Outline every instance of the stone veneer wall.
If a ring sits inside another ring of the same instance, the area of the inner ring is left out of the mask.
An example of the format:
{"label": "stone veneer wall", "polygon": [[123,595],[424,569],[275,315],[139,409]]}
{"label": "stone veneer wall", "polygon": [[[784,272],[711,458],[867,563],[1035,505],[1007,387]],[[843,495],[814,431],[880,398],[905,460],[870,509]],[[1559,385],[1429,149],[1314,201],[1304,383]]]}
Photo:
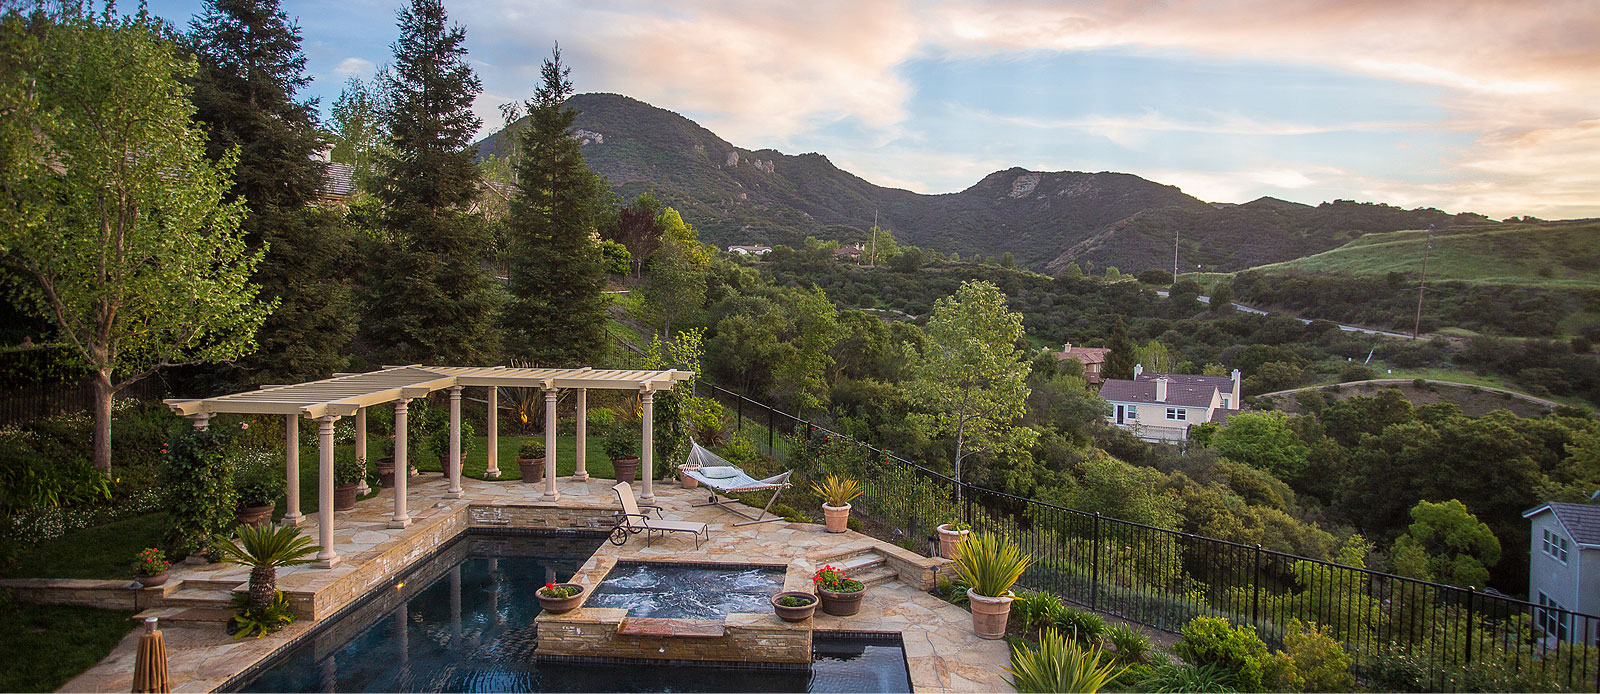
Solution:
{"label": "stone veneer wall", "polygon": [[812,629],[808,626],[791,626],[771,614],[737,613],[727,616],[725,635],[718,637],[696,637],[653,635],[622,635],[617,632],[628,610],[607,608],[581,608],[549,620],[543,613],[536,619],[538,645],[536,656],[542,658],[562,656],[740,662],[810,663],[812,656]]}

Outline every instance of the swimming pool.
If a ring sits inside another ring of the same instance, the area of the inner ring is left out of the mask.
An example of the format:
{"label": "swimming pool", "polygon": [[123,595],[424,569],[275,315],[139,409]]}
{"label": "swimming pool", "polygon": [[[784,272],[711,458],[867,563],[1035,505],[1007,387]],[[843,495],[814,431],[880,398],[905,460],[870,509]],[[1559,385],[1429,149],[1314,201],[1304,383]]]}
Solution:
{"label": "swimming pool", "polygon": [[235,679],[228,689],[235,691],[294,692],[306,691],[535,692],[616,691],[640,692],[719,691],[803,692],[808,691],[911,691],[909,677],[898,637],[832,637],[819,633],[814,640],[814,659],[810,669],[699,665],[674,662],[536,662],[538,602],[533,592],[546,583],[568,580],[603,540],[603,535],[492,535],[475,532],[464,535],[412,569],[393,584],[332,619],[290,649]]}

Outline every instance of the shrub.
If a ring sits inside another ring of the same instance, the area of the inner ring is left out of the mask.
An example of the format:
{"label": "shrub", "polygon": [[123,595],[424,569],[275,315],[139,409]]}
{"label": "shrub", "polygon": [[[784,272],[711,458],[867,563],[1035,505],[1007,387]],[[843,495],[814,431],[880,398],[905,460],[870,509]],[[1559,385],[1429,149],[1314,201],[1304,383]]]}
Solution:
{"label": "shrub", "polygon": [[1117,660],[1124,663],[1138,663],[1142,662],[1152,647],[1149,637],[1127,624],[1116,624],[1107,629],[1105,636],[1115,647]]}
{"label": "shrub", "polygon": [[642,440],[640,435],[635,432],[633,428],[626,423],[618,423],[607,430],[603,439],[603,448],[609,458],[614,461],[624,458],[637,456],[639,446]]}
{"label": "shrub", "polygon": [[531,441],[520,446],[518,450],[517,457],[521,459],[535,460],[544,458],[546,454],[545,444],[541,441]]}
{"label": "shrub", "polygon": [[1225,693],[1238,691],[1238,681],[1234,674],[1226,668],[1216,664],[1206,665],[1185,664],[1181,665],[1167,664],[1148,668],[1143,677],[1133,684],[1131,691],[1159,693],[1178,692],[1202,692]]}
{"label": "shrub", "polygon": [[957,572],[975,593],[988,597],[1000,597],[1006,594],[1032,563],[1032,556],[1021,551],[1014,541],[996,534],[986,533],[971,533],[961,540],[960,554],[954,563]]}
{"label": "shrub", "polygon": [[1062,602],[1057,596],[1044,592],[1022,591],[1011,605],[1011,614],[1016,617],[1023,628],[1030,632],[1051,623],[1052,607],[1062,606]]}
{"label": "shrub", "polygon": [[356,457],[354,450],[338,450],[335,455],[333,475],[335,486],[355,485],[363,481],[366,477],[367,466],[365,458]]}
{"label": "shrub", "polygon": [[166,508],[172,522],[165,542],[176,556],[181,558],[204,548],[209,538],[225,530],[234,521],[237,504],[230,435],[226,430],[189,430],[183,430],[169,443],[162,483],[167,492]]}
{"label": "shrub", "polygon": [[1041,637],[1037,648],[1013,646],[1010,666],[1003,669],[1012,675],[1012,686],[1018,692],[1096,692],[1123,672],[1113,663],[1102,663],[1102,652],[1097,648],[1081,648],[1053,628],[1047,628]]}
{"label": "shrub", "polygon": [[845,507],[862,494],[859,482],[851,478],[831,474],[826,476],[822,482],[813,484],[811,488],[814,493],[823,500],[824,504],[836,508]]}
{"label": "shrub", "polygon": [[281,474],[271,455],[265,451],[249,450],[236,457],[235,486],[240,506],[253,507],[272,505],[285,492],[286,478]]}
{"label": "shrub", "polygon": [[1106,629],[1104,622],[1099,616],[1090,612],[1075,609],[1058,604],[1058,606],[1052,607],[1049,615],[1051,623],[1063,632],[1070,635],[1081,644],[1088,645],[1098,644]]}
{"label": "shrub", "polygon": [[1354,681],[1349,672],[1352,661],[1338,640],[1314,623],[1303,623],[1296,619],[1291,619],[1284,637],[1284,650],[1278,652],[1281,663],[1271,686],[1279,691],[1346,692],[1352,688]]}
{"label": "shrub", "polygon": [[1338,373],[1338,377],[1341,382],[1345,382],[1371,380],[1375,375],[1372,369],[1360,364],[1350,363],[1340,368]]}
{"label": "shrub", "polygon": [[1271,659],[1266,646],[1257,635],[1253,626],[1232,627],[1226,619],[1201,616],[1192,620],[1182,628],[1183,639],[1176,644],[1173,650],[1186,661],[1195,665],[1214,665],[1224,668],[1235,676],[1241,688],[1256,691],[1262,689],[1264,673]]}
{"label": "shrub", "polygon": [[[424,440],[428,450],[436,456],[441,466],[447,464],[449,453],[449,445],[450,429],[447,418],[441,418],[441,424],[432,430]],[[475,436],[476,431],[471,422],[463,419],[460,428],[460,439],[464,451],[467,441]]]}

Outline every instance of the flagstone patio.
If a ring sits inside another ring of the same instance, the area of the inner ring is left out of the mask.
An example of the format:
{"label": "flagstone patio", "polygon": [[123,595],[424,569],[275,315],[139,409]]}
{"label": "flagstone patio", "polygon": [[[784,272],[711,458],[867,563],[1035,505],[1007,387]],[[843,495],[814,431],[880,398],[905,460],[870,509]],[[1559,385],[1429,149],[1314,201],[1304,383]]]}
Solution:
{"label": "flagstone patio", "polygon": [[[395,576],[469,528],[568,528],[609,529],[616,502],[611,479],[558,479],[559,501],[542,501],[543,485],[462,479],[463,497],[447,494],[448,480],[436,474],[413,479],[408,496],[409,528],[388,528],[394,506],[388,489],[336,516],[332,536],[341,562],[328,569],[306,566],[279,570],[279,583],[303,618],[279,633],[259,639],[233,640],[216,621],[188,621],[215,618],[216,602],[245,587],[249,570],[229,564],[176,565],[169,584],[140,604],[156,605],[145,613],[160,618],[170,656],[169,673],[174,691],[210,691],[289,645],[322,620],[376,589],[389,587]],[[647,548],[643,535],[633,536],[622,548],[604,543],[585,567],[608,566],[618,560],[789,563],[791,577],[826,563],[859,567],[870,586],[858,615],[837,618],[818,611],[811,624],[816,631],[898,632],[901,636],[916,691],[996,691],[1008,689],[1001,670],[1010,655],[1004,642],[980,640],[973,634],[969,613],[926,593],[940,570],[948,573],[948,561],[926,558],[858,533],[827,534],[820,525],[776,522],[734,526],[739,517],[714,507],[691,507],[707,499],[707,491],[658,482],[655,501],[669,519],[707,522],[712,537],[698,548],[687,534],[658,538]],[[138,634],[132,633],[101,662],[64,686],[67,691],[129,691]],[[586,607],[558,617],[581,619]],[[770,613],[763,618],[776,626],[783,624]],[[318,529],[309,527],[306,534],[317,538]]]}

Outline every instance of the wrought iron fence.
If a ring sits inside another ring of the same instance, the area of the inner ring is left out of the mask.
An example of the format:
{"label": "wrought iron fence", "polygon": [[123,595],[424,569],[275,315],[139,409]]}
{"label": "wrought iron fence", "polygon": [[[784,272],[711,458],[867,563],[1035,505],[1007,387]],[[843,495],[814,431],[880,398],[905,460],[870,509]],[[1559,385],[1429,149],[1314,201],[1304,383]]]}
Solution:
{"label": "wrought iron fence", "polygon": [[[50,416],[92,410],[94,406],[94,390],[91,382],[87,380],[77,383],[58,383],[38,384],[9,389],[0,394],[0,426],[24,424]],[[129,385],[116,394],[117,399],[157,400],[167,395],[166,385],[159,378],[149,377]]]}
{"label": "wrought iron fence", "polygon": [[927,555],[932,551],[928,537],[938,524],[959,516],[978,530],[999,533],[1014,540],[1036,560],[1019,585],[1162,631],[1175,632],[1196,616],[1222,616],[1237,624],[1251,624],[1268,644],[1278,648],[1293,621],[1320,624],[1343,643],[1355,662],[1356,672],[1381,688],[1439,691],[1600,691],[1600,617],[1542,605],[1493,593],[1428,582],[1102,516],[963,483],[924,466],[702,380],[699,393],[721,401],[740,432],[753,430],[755,442],[775,457],[785,457],[784,434],[838,437],[864,449],[866,460],[881,462],[879,468],[858,470],[866,493],[858,505],[869,533]]}

